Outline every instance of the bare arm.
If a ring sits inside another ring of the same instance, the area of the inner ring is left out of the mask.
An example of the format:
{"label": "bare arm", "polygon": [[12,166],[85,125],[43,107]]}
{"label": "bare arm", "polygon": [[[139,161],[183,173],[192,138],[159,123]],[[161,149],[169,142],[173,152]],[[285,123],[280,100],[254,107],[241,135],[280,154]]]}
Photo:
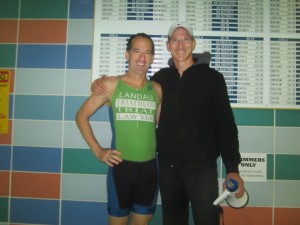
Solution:
{"label": "bare arm", "polygon": [[79,129],[84,139],[87,143],[97,158],[99,160],[105,163],[110,166],[113,166],[114,164],[118,164],[122,161],[120,157],[118,156],[122,153],[116,150],[105,150],[98,142],[95,136],[94,135],[91,125],[89,121],[90,116],[96,112],[108,99],[105,97],[93,95],[91,95],[83,104],[78,111],[76,115],[76,122]]}
{"label": "bare arm", "polygon": [[92,95],[93,94],[98,96],[102,96],[106,95],[107,90],[106,89],[105,85],[104,84],[104,80],[109,77],[105,76],[107,75],[105,75],[101,76],[102,77],[95,79],[97,80],[94,80],[91,86]]}

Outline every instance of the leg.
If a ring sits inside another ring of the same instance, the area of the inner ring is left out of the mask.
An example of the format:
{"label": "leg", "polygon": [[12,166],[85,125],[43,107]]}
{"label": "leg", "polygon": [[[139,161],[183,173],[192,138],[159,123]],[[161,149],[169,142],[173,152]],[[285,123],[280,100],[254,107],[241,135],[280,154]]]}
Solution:
{"label": "leg", "polygon": [[124,217],[117,217],[109,216],[109,225],[127,225],[128,223],[128,216]]}
{"label": "leg", "polygon": [[147,215],[143,215],[135,213],[132,213],[131,221],[131,225],[149,225],[149,223],[153,215],[154,214]]}
{"label": "leg", "polygon": [[160,163],[160,190],[162,202],[163,224],[166,225],[188,225],[189,209],[189,202],[187,196],[185,192],[181,175],[180,170],[182,169],[172,165]]}
{"label": "leg", "polygon": [[213,201],[217,198],[218,194],[218,187],[217,170],[214,168],[209,169],[195,168],[190,168],[185,170],[185,181],[186,187],[191,204],[193,215],[195,225],[219,225],[219,208],[213,205]]}

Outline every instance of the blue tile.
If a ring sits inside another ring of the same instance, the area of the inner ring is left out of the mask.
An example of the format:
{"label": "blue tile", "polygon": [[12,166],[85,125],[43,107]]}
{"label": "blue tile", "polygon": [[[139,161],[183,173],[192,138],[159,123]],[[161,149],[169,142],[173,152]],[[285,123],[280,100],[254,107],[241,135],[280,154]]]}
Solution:
{"label": "blue tile", "polygon": [[[87,98],[88,97],[76,96],[67,96],[65,100],[65,114],[64,119],[74,121],[75,119],[76,114],[80,107]],[[91,116],[90,121],[105,121],[105,122],[109,121],[109,118],[108,107],[104,105],[93,115]]]}
{"label": "blue tile", "polygon": [[65,68],[65,62],[66,46],[64,45],[34,45],[28,44],[30,45],[19,45],[18,52],[18,60],[17,67],[20,68]]}
{"label": "blue tile", "polygon": [[14,104],[13,105],[14,101],[13,94],[10,94],[9,97],[9,119],[12,119],[13,106]]}
{"label": "blue tile", "polygon": [[94,0],[70,0],[70,18],[74,18],[79,19],[79,18],[86,19],[90,19],[94,18]]}
{"label": "blue tile", "polygon": [[25,119],[48,120],[62,120],[63,111],[63,97],[61,96],[48,96],[26,95],[16,95],[15,98],[15,118],[18,119]]}
{"label": "blue tile", "polygon": [[48,200],[26,199],[11,199],[10,220],[11,223],[15,223],[38,224],[50,224],[54,225],[59,224],[59,200]]}
{"label": "blue tile", "polygon": [[0,146],[0,170],[10,170],[11,154],[11,147],[9,146]]}
{"label": "blue tile", "polygon": [[13,170],[22,171],[46,172],[50,172],[57,173],[61,171],[61,149],[57,148],[53,148],[31,147],[22,147],[16,146],[18,147],[14,147],[13,154]]}
{"label": "blue tile", "polygon": [[[106,207],[107,209],[107,203],[91,202],[69,201],[62,201],[62,211],[61,215],[62,219],[61,224],[68,225],[91,225],[108,224],[108,223],[107,216],[108,218]],[[104,190],[100,190],[98,191],[102,191]]]}
{"label": "blue tile", "polygon": [[67,68],[70,69],[91,69],[92,53],[92,46],[90,45],[69,45],[68,47],[68,51]]}

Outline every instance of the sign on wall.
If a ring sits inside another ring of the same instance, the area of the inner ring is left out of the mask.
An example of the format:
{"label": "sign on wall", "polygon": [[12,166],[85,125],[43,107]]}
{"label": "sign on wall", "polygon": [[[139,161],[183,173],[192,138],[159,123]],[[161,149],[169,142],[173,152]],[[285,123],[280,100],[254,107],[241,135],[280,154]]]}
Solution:
{"label": "sign on wall", "polygon": [[240,174],[244,181],[253,182],[266,182],[267,180],[267,155],[262,153],[241,153],[241,162],[239,166],[239,170]]}
{"label": "sign on wall", "polygon": [[95,20],[93,70],[93,80],[102,75],[119,75],[125,73],[127,66],[125,58],[125,45],[130,35],[140,32],[145,32],[153,38],[156,49],[155,59],[148,73],[149,77],[161,68],[166,66],[170,55],[166,48],[167,32],[170,25],[176,21],[188,21],[194,29],[197,46],[194,52],[201,53],[207,51],[212,54],[211,67],[216,69],[223,74],[227,84],[230,101],[233,107],[274,108],[287,108],[300,109],[300,40],[299,36],[300,30],[300,5],[298,0],[241,0],[223,1],[204,0],[200,1],[194,0],[181,1],[177,0],[95,0]]}
{"label": "sign on wall", "polygon": [[10,70],[0,70],[0,134],[7,134],[9,130],[8,131],[9,124],[8,126],[9,110],[9,102],[10,82]]}

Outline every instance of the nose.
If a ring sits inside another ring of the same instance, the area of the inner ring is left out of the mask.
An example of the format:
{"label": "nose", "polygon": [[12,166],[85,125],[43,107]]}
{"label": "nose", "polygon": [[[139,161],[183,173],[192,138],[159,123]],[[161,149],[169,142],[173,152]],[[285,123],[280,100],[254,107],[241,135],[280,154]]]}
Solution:
{"label": "nose", "polygon": [[145,60],[145,52],[141,51],[139,58],[141,60]]}

